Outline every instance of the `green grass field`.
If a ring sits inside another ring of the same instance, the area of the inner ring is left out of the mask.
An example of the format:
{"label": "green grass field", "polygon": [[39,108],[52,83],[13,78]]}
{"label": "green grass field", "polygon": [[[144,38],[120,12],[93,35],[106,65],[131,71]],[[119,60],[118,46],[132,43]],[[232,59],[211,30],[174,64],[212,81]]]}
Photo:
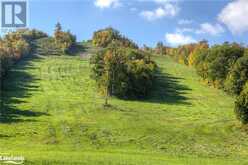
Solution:
{"label": "green grass field", "polygon": [[90,71],[88,59],[81,56],[38,56],[24,60],[17,64],[3,83],[3,109],[6,116],[0,124],[0,154],[9,154],[26,157],[25,164],[72,164],[127,165],[155,165],[180,164],[210,165],[221,164],[225,165],[248,164],[248,136],[236,120],[233,113],[234,99],[219,90],[208,87],[202,84],[193,69],[173,62],[169,57],[154,57],[161,70],[156,86],[148,99],[142,100],[122,100],[115,98],[110,98],[111,107],[103,108],[103,98],[97,94],[94,81],[90,79]]}

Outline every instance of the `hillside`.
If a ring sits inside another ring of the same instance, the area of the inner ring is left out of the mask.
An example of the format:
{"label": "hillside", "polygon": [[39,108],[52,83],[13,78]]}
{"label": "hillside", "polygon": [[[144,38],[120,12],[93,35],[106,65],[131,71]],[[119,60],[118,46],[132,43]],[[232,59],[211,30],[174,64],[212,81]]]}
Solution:
{"label": "hillside", "polygon": [[9,117],[0,124],[0,153],[25,156],[27,164],[104,164],[122,165],[127,164],[159,165],[166,164],[246,164],[248,151],[247,135],[240,127],[233,114],[234,99],[219,90],[208,87],[200,83],[200,79],[195,73],[193,69],[176,63],[168,57],[153,57],[158,64],[162,72],[159,76],[159,80],[149,99],[141,100],[122,100],[115,98],[111,98],[109,108],[102,108],[103,98],[96,93],[94,80],[90,79],[89,56],[95,50],[88,44],[87,48],[82,50],[74,56],[43,56],[41,52],[18,63],[3,82],[3,93],[4,109]]}

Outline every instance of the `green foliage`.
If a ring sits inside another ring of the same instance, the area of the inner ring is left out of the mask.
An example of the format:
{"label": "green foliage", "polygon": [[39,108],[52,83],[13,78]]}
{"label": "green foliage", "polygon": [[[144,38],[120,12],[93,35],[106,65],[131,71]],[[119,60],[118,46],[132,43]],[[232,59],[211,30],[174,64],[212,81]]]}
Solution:
{"label": "green foliage", "polygon": [[173,50],[168,50],[169,54],[178,62],[182,64],[189,65],[190,65],[189,63],[190,53],[191,55],[196,48],[201,46],[201,43],[198,44],[192,44],[182,45],[177,48],[171,49]]}
{"label": "green foliage", "polygon": [[112,42],[118,43],[119,46],[123,47],[138,48],[138,47],[134,42],[120,34],[120,32],[110,27],[111,28],[107,28],[94,32],[92,40],[93,45],[99,47],[104,47],[104,48],[109,46]]}
{"label": "green foliage", "polygon": [[218,82],[218,87],[223,87],[223,84],[228,74],[232,68],[238,58],[240,58],[244,53],[244,48],[235,43],[233,44],[225,43],[222,45],[217,45],[211,48],[206,58],[206,62],[208,63],[208,79],[213,82],[213,83]]}
{"label": "green foliage", "polygon": [[225,90],[230,93],[233,94],[238,95],[242,91],[243,87],[248,80],[248,55],[245,55],[237,60],[235,64],[227,77],[227,78],[225,82]]}
{"label": "green foliage", "polygon": [[248,124],[248,82],[247,82],[243,90],[239,96],[238,97],[235,103],[235,112],[238,119],[244,124]]}
{"label": "green foliage", "polygon": [[17,32],[8,33],[8,34],[4,36],[4,38],[0,40],[0,65],[1,63],[0,70],[0,74],[1,72],[0,79],[1,79],[12,66],[12,65],[26,56],[29,55],[32,50],[32,42],[36,39],[42,38],[47,36],[46,34],[40,31],[33,29],[34,30],[22,29],[20,30],[15,31]]}
{"label": "green foliage", "polygon": [[[197,72],[201,77],[212,85],[219,88],[223,88],[225,82],[225,88],[229,91],[236,93],[232,88],[238,88],[233,86],[234,85],[240,84],[240,82],[236,82],[235,76],[238,75],[234,75],[236,71],[229,75],[238,59],[243,56],[244,52],[244,47],[236,43],[231,44],[227,42],[221,45],[216,45],[210,48],[209,47],[207,41],[201,41],[196,44],[189,44],[180,46],[169,53],[175,60],[182,64],[190,65],[191,66],[195,66]],[[236,65],[235,69],[240,71]],[[240,90],[241,88],[237,89]],[[237,65],[239,65],[240,61],[239,63]]]}
{"label": "green foliage", "polygon": [[[99,89],[107,89],[110,95],[114,95],[120,97],[144,97],[149,93],[154,81],[154,75],[156,71],[157,66],[154,62],[150,60],[149,55],[137,49],[125,48],[114,47],[110,47],[99,52],[94,56],[91,59],[92,68],[93,72],[93,78],[95,78],[98,84]],[[101,92],[106,94],[106,92]],[[99,91],[105,91],[101,90]]]}
{"label": "green foliage", "polygon": [[7,55],[5,51],[2,49],[0,51],[0,80],[1,82],[3,77],[13,64],[13,61],[11,57]]}
{"label": "green foliage", "polygon": [[200,62],[202,61],[200,56],[205,56],[204,54],[207,52],[209,47],[207,41],[200,41],[194,48],[194,50],[189,54],[188,61],[188,65],[191,66],[195,66]]}
{"label": "green foliage", "polygon": [[76,41],[76,36],[75,36],[69,31],[66,32],[62,31],[62,28],[60,23],[57,23],[56,26],[55,30],[54,35],[55,42],[60,49],[65,53],[69,51],[70,51],[71,48],[75,45]]}
{"label": "green foliage", "polygon": [[208,66],[206,60],[205,60],[208,54],[209,50],[205,48],[203,49],[198,49],[196,50],[194,55],[195,57],[195,61],[193,63],[196,69],[196,71],[204,80],[207,79],[208,75],[207,72],[208,74]]}
{"label": "green foliage", "polygon": [[32,30],[26,29],[21,29],[17,31],[22,37],[23,38],[28,41],[30,41],[30,42],[34,40],[39,39],[46,37],[47,37],[49,36],[45,33],[39,30],[35,29],[30,29]]}
{"label": "green foliage", "polygon": [[[248,89],[244,89],[244,85],[248,80],[248,59],[247,52],[243,46],[236,43],[231,44],[227,42],[221,45],[216,45],[210,48],[205,40],[196,44],[184,45],[174,49],[170,54],[180,63],[187,64],[185,61],[188,59],[188,64],[195,67],[198,74],[207,82],[217,88],[222,88],[230,94],[239,95],[236,102],[235,111],[238,118],[243,123],[248,123]],[[243,91],[240,95],[240,93],[243,89]]]}
{"label": "green foliage", "polygon": [[63,55],[64,53],[61,49],[61,47],[57,44],[56,43],[54,38],[52,37],[44,37],[46,38],[42,38],[35,41],[36,48],[35,51],[36,49],[36,54],[47,56],[54,55]]}

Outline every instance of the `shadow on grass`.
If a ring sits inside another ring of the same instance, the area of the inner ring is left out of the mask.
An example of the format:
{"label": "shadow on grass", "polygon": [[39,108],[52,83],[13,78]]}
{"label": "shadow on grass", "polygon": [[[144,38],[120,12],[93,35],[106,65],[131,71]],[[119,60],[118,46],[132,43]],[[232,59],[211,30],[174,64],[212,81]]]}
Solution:
{"label": "shadow on grass", "polygon": [[1,84],[1,110],[0,123],[8,123],[19,122],[36,121],[32,119],[27,119],[23,117],[36,117],[44,115],[48,115],[48,114],[41,112],[36,112],[29,110],[21,110],[17,109],[16,105],[23,103],[24,103],[23,98],[29,97],[31,96],[31,92],[34,91],[38,90],[39,86],[35,85],[31,85],[39,79],[37,79],[25,71],[27,69],[33,68],[32,64],[29,62],[37,60],[42,60],[38,57],[34,56],[30,57],[27,57],[15,65],[8,73],[4,79]]}
{"label": "shadow on grass", "polygon": [[[143,97],[124,97],[126,98],[115,96],[111,96],[113,97],[124,100],[131,101],[137,101],[147,103],[170,104],[179,105],[179,104],[184,105],[191,105],[191,104],[188,97],[186,97],[186,94],[192,90],[188,87],[180,82],[181,80],[182,82],[183,78],[177,77],[175,77],[169,74],[159,71],[156,73],[156,77],[152,88],[150,93],[146,96],[142,98]],[[126,111],[122,109],[121,108],[120,110],[118,106],[112,106],[110,101],[109,109],[114,109],[120,111]]]}
{"label": "shadow on grass", "polygon": [[80,55],[81,53],[85,53],[87,49],[87,47],[81,43],[76,43],[76,44],[72,46],[68,53],[69,55],[74,56]]}
{"label": "shadow on grass", "polygon": [[103,49],[103,48],[93,46],[91,42],[79,42],[81,43],[76,43],[70,50],[68,53],[69,55],[74,56],[79,56],[84,59],[84,58],[88,58],[92,55],[97,53],[99,51]]}
{"label": "shadow on grass", "polygon": [[3,134],[0,134],[0,138],[8,138],[13,137],[8,135]]}
{"label": "shadow on grass", "polygon": [[[179,82],[184,79],[183,78],[175,77],[169,74],[163,73],[159,71],[158,71],[153,87],[147,97],[141,98],[133,97],[135,98],[120,98],[122,99],[130,101],[138,101],[146,103],[150,103],[167,104],[172,104],[176,105],[180,104],[187,105],[191,105],[191,104],[188,100],[190,99],[185,96],[189,91],[193,90],[184,85]],[[119,110],[121,110],[116,107],[111,107],[114,108]]]}
{"label": "shadow on grass", "polygon": [[184,85],[180,84],[180,80],[182,80],[182,78],[175,77],[171,75],[164,73],[159,72],[157,75],[155,83],[151,93],[150,93],[149,97],[141,101],[148,102],[164,104],[181,104],[190,105],[190,102],[188,102],[188,98],[184,95],[189,91],[191,91],[191,89]]}

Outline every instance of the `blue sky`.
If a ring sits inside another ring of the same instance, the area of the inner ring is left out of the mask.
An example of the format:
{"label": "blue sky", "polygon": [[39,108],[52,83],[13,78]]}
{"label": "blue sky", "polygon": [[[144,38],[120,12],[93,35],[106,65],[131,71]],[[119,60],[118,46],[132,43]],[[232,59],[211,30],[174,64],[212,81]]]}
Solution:
{"label": "blue sky", "polygon": [[140,45],[146,44],[153,47],[158,41],[162,41],[167,45],[174,46],[198,41],[204,39],[208,40],[210,44],[221,43],[225,41],[233,42],[234,41],[246,44],[248,43],[248,23],[247,19],[248,13],[248,0],[236,0],[232,1],[228,0],[29,0],[29,27],[36,28],[52,34],[54,29],[54,25],[59,21],[62,25],[64,29],[68,29],[77,36],[78,40],[86,40],[91,38],[94,31],[104,27],[111,26],[117,29],[126,36],[132,39]]}

